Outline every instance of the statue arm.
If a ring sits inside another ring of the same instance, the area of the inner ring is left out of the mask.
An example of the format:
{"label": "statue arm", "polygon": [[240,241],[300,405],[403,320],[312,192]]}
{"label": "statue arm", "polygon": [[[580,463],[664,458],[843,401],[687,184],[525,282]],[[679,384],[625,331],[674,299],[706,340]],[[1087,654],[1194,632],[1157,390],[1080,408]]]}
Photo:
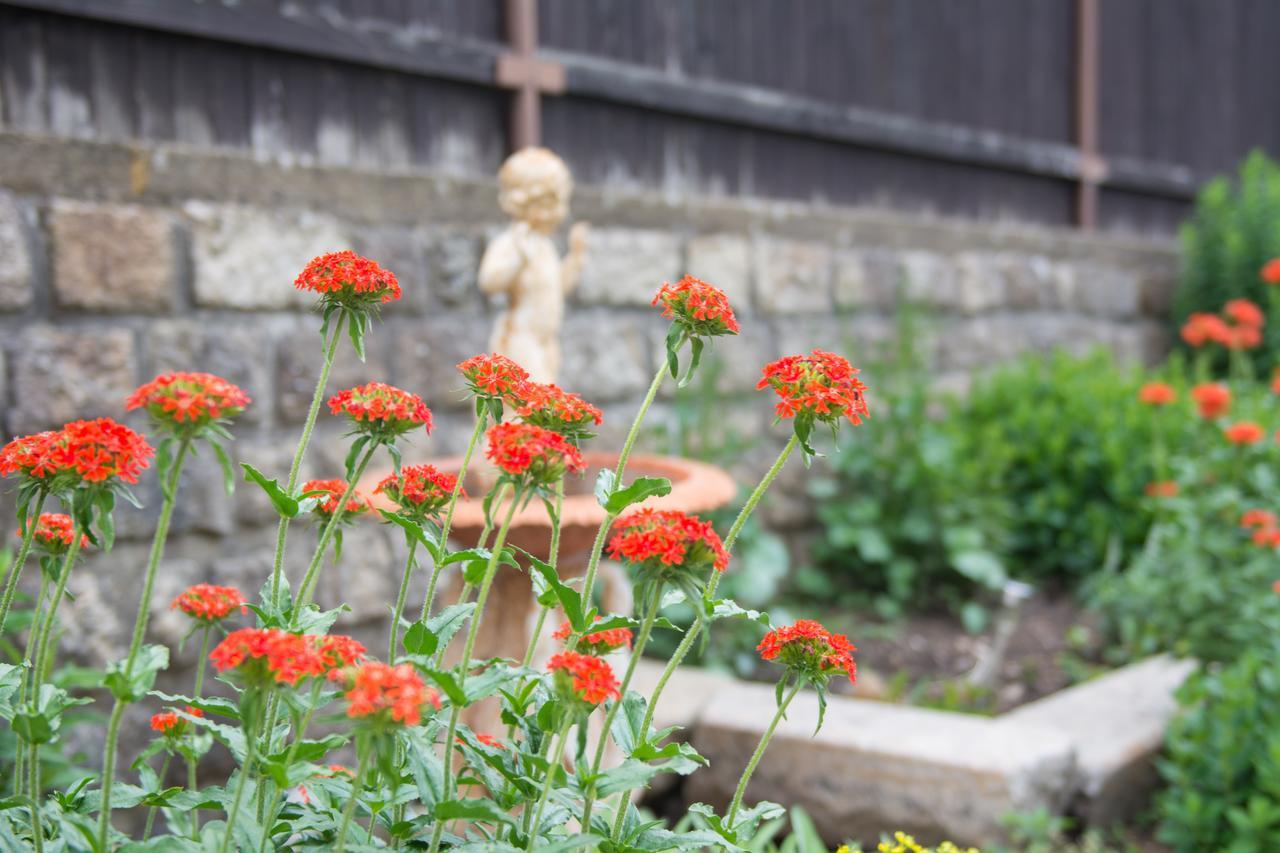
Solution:
{"label": "statue arm", "polygon": [[567,295],[575,288],[578,283],[586,255],[589,226],[585,222],[576,224],[570,229],[569,238],[569,248],[561,266],[561,284],[562,292]]}
{"label": "statue arm", "polygon": [[508,291],[516,279],[525,263],[525,259],[510,231],[501,234],[488,245],[482,257],[478,274],[478,285],[483,293],[494,294]]}

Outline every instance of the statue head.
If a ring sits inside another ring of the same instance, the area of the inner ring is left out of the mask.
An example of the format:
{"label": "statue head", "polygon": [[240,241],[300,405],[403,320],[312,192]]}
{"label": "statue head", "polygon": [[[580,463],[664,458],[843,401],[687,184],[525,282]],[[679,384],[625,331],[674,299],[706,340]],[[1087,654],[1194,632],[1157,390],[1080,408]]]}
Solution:
{"label": "statue head", "polygon": [[526,147],[508,157],[497,174],[500,188],[499,203],[503,210],[514,219],[525,222],[536,231],[547,233],[555,230],[568,214],[568,206],[572,188],[572,179],[566,164],[549,149],[538,147]]}

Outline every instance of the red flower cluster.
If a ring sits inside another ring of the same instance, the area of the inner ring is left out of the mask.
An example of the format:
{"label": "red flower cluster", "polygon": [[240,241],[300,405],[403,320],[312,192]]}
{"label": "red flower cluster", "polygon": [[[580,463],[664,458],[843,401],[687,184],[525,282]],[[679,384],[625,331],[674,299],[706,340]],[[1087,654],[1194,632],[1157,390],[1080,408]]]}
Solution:
{"label": "red flower cluster", "polygon": [[547,663],[547,670],[556,674],[557,685],[567,694],[566,698],[577,698],[591,705],[596,705],[608,699],[618,699],[620,686],[611,666],[601,658],[576,652],[565,651],[554,655]]}
{"label": "red flower cluster", "polygon": [[0,476],[18,473],[30,479],[52,485],[54,481],[102,483],[115,478],[126,483],[136,483],[138,475],[147,467],[154,451],[143,436],[110,418],[69,422],[61,430],[40,433],[15,439],[0,449]]}
{"label": "red flower cluster", "polygon": [[310,261],[295,281],[295,288],[318,293],[326,301],[348,307],[365,307],[374,303],[386,303],[400,299],[401,290],[395,275],[373,261],[348,250],[321,255]]}
{"label": "red flower cluster", "polygon": [[[327,519],[337,511],[339,501],[349,488],[345,479],[331,479],[327,480],[312,480],[303,484],[302,492],[324,492],[314,511]],[[366,498],[357,490],[352,492],[346,503],[342,521],[371,510],[371,506]]]}
{"label": "red flower cluster", "polygon": [[371,434],[378,438],[383,439],[400,435],[422,425],[430,434],[433,424],[432,414],[419,396],[377,381],[342,391],[330,398],[328,404],[332,414],[344,414],[352,420],[357,430]]}
{"label": "red flower cluster", "polygon": [[1148,497],[1161,498],[1168,498],[1177,496],[1179,492],[1179,487],[1177,482],[1173,481],[1154,481],[1146,485],[1145,492]]}
{"label": "red flower cluster", "polygon": [[1172,386],[1163,382],[1151,382],[1142,386],[1139,392],[1139,401],[1145,404],[1155,406],[1163,406],[1168,405],[1176,401],[1176,392]]}
{"label": "red flower cluster", "polygon": [[1250,349],[1258,346],[1262,340],[1261,330],[1265,322],[1265,315],[1255,303],[1245,299],[1234,299],[1226,303],[1223,310],[1226,317],[1200,312],[1190,315],[1181,330],[1180,335],[1188,345],[1199,348],[1211,342],[1232,349]]}
{"label": "red flower cluster", "polygon": [[1252,445],[1262,440],[1265,434],[1263,428],[1257,423],[1245,421],[1230,425],[1224,430],[1224,434],[1228,441],[1237,445]]}
{"label": "red flower cluster", "polygon": [[[33,536],[33,544],[49,555],[56,556],[66,555],[74,540],[74,522],[69,515],[57,513],[42,513],[36,521]],[[82,534],[79,547],[84,548],[88,546],[88,538]],[[16,531],[18,538],[23,538],[25,531]]]}
{"label": "red flower cluster", "polygon": [[601,410],[582,399],[579,395],[565,391],[554,384],[527,382],[520,385],[512,395],[517,415],[527,423],[574,438],[591,438],[590,428],[601,424],[604,418]]}
{"label": "red flower cluster", "polygon": [[833,634],[814,620],[799,620],[792,626],[773,629],[766,634],[757,648],[763,660],[770,661],[780,659],[783,664],[803,675],[814,678],[825,678],[840,672],[846,673],[851,682],[856,681],[856,663],[852,653],[857,650],[844,635]]}
{"label": "red flower cluster", "polygon": [[296,634],[277,629],[244,628],[229,633],[210,654],[211,662],[219,672],[238,668],[247,680],[260,685],[272,681],[293,686],[306,677],[323,676],[341,666],[350,665],[363,657],[365,647],[348,637]]}
{"label": "red flower cluster", "polygon": [[623,517],[616,522],[614,535],[609,544],[609,553],[612,558],[653,567],[671,567],[697,573],[710,566],[721,572],[727,568],[729,556],[711,523],[679,511],[642,508]]}
{"label": "red flower cluster", "polygon": [[1260,277],[1262,281],[1270,285],[1275,285],[1280,284],[1280,257],[1267,261],[1263,266],[1260,272]]}
{"label": "red flower cluster", "polygon": [[1252,509],[1245,512],[1241,517],[1240,526],[1252,530],[1251,539],[1256,545],[1274,547],[1280,544],[1280,523],[1275,514],[1269,511],[1260,509]]}
{"label": "red flower cluster", "polygon": [[[153,715],[150,720],[150,725],[153,730],[160,732],[167,737],[172,738],[180,737],[187,731],[188,721],[172,710]],[[197,717],[204,717],[203,712],[197,708],[189,705],[184,708],[187,715]]]}
{"label": "red flower cluster", "polygon": [[210,373],[171,372],[157,377],[152,381],[141,386],[126,400],[126,411],[144,407],[157,423],[181,427],[202,427],[213,421],[233,417],[241,413],[250,402],[248,395],[240,388],[224,379]]}
{"label": "red flower cluster", "polygon": [[[633,634],[630,629],[623,627],[596,632],[585,635],[578,641],[576,649],[587,654],[598,655],[607,654],[617,649],[631,646]],[[569,622],[565,621],[553,635],[554,640],[567,640],[573,632]]]}
{"label": "red flower cluster", "polygon": [[439,710],[441,704],[438,692],[425,686],[410,664],[392,665],[369,661],[353,671],[337,671],[330,677],[336,681],[339,676],[347,680],[348,688],[345,697],[349,703],[347,717],[377,717],[379,722],[391,721],[409,726],[419,725],[423,708],[427,703]]}
{"label": "red flower cluster", "polygon": [[712,285],[690,275],[685,275],[677,284],[664,283],[651,302],[653,306],[662,306],[662,316],[683,327],[691,336],[706,337],[740,333],[740,328],[725,293]]}
{"label": "red flower cluster", "polygon": [[537,485],[550,485],[569,472],[578,473],[585,469],[586,463],[580,451],[559,434],[532,424],[504,422],[495,425],[488,430],[487,458],[503,471]]}
{"label": "red flower cluster", "polygon": [[1231,392],[1225,385],[1214,383],[1203,383],[1192,388],[1190,393],[1197,406],[1200,417],[1207,419],[1213,419],[1225,414],[1231,404]]}
{"label": "red flower cluster", "polygon": [[177,597],[170,608],[180,610],[192,618],[207,623],[219,622],[237,611],[244,613],[248,611],[242,593],[236,588],[202,583],[191,586]]}
{"label": "red flower cluster", "polygon": [[[403,466],[399,475],[391,475],[383,479],[375,489],[375,494],[384,494],[397,503],[403,512],[414,517],[423,518],[436,514],[446,507],[457,485],[456,475],[443,472],[429,464]],[[464,489],[459,495],[465,495]]]}
{"label": "red flower cluster", "polygon": [[775,408],[778,417],[784,419],[805,415],[831,424],[843,416],[856,426],[868,413],[864,385],[857,377],[858,371],[843,357],[815,348],[809,355],[796,355],[782,358],[766,366],[763,371],[763,377],[757,385],[758,389],[772,388],[780,399]]}
{"label": "red flower cluster", "polygon": [[492,735],[485,733],[476,733],[474,737],[482,744],[489,747],[498,749],[505,750],[506,746],[497,738]]}
{"label": "red flower cluster", "polygon": [[474,396],[483,398],[500,400],[517,391],[529,378],[527,371],[508,357],[494,353],[474,356],[456,365]]}

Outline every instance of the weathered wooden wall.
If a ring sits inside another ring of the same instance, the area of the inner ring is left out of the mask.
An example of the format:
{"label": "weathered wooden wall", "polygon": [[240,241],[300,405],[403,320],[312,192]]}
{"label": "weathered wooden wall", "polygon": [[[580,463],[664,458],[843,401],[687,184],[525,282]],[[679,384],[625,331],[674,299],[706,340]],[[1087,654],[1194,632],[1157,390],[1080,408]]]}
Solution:
{"label": "weathered wooden wall", "polygon": [[[567,92],[543,98],[544,141],[564,153],[581,182],[661,190],[668,195],[723,194],[880,206],[983,218],[1070,225],[1076,218],[1076,183],[1082,172],[1076,125],[1077,17],[1080,0],[697,0],[541,0],[537,33],[544,54],[566,68]],[[247,149],[264,158],[380,168],[426,168],[475,177],[493,172],[505,151],[508,94],[493,83],[493,63],[507,48],[500,0],[0,0],[0,123],[8,129],[112,141],[147,140]],[[1280,5],[1270,0],[1101,0],[1099,26],[1099,151],[1110,167],[1100,184],[1099,223],[1110,229],[1168,232],[1186,210],[1197,182],[1231,167],[1250,147],[1280,148],[1280,114],[1273,84],[1280,66]]]}

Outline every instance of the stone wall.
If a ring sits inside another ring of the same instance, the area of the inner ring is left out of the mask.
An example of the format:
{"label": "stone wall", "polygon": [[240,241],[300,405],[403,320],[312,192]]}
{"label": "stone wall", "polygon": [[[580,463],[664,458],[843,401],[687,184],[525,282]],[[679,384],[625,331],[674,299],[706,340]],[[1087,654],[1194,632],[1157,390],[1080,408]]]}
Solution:
{"label": "stone wall", "polygon": [[[135,385],[169,368],[217,371],[247,389],[255,401],[235,431],[237,457],[273,474],[285,472],[319,367],[318,319],[290,283],[315,254],[350,246],[396,271],[406,290],[371,336],[365,364],[343,350],[329,388],[380,378],[421,394],[438,414],[436,434],[413,445],[408,459],[458,451],[469,428],[467,407],[458,390],[454,363],[485,348],[495,309],[473,286],[484,237],[502,224],[492,183],[425,175],[292,167],[214,151],[134,147],[0,133],[0,427],[7,436],[59,425],[70,418],[121,414],[122,400]],[[659,284],[689,271],[726,289],[742,317],[743,336],[717,344],[725,425],[770,443],[786,437],[771,425],[770,405],[750,392],[761,364],[782,354],[821,345],[863,358],[890,338],[900,283],[941,320],[927,342],[947,382],[1026,350],[1106,344],[1128,359],[1155,359],[1166,347],[1161,319],[1175,264],[1171,246],[1051,231],[769,203],[669,203],[654,195],[626,195],[580,188],[573,216],[593,222],[591,254],[566,321],[563,385],[604,407],[608,421],[598,444],[615,446],[661,356],[662,323],[647,303]],[[185,625],[165,605],[184,585],[205,579],[255,590],[268,574],[275,521],[265,500],[243,484],[234,502],[221,493],[213,459],[201,456],[191,465],[156,593],[155,637],[176,643]],[[148,510],[119,512],[120,542],[112,555],[91,557],[72,581],[64,646],[96,664],[119,655],[127,635],[159,494],[152,480],[140,487]],[[399,572],[400,543],[370,524],[349,533],[343,563],[326,569],[320,597],[352,603],[351,626],[381,648],[386,608]],[[340,427],[324,416],[303,474],[332,476],[340,471],[344,450]],[[807,513],[795,465],[767,511],[776,526],[804,525]],[[312,535],[305,523],[294,526],[288,562],[294,579]],[[770,447],[746,455],[738,472],[745,479],[773,458]],[[653,416],[657,425],[671,418],[671,397],[665,393]],[[11,538],[11,496],[5,495],[0,525]]]}

